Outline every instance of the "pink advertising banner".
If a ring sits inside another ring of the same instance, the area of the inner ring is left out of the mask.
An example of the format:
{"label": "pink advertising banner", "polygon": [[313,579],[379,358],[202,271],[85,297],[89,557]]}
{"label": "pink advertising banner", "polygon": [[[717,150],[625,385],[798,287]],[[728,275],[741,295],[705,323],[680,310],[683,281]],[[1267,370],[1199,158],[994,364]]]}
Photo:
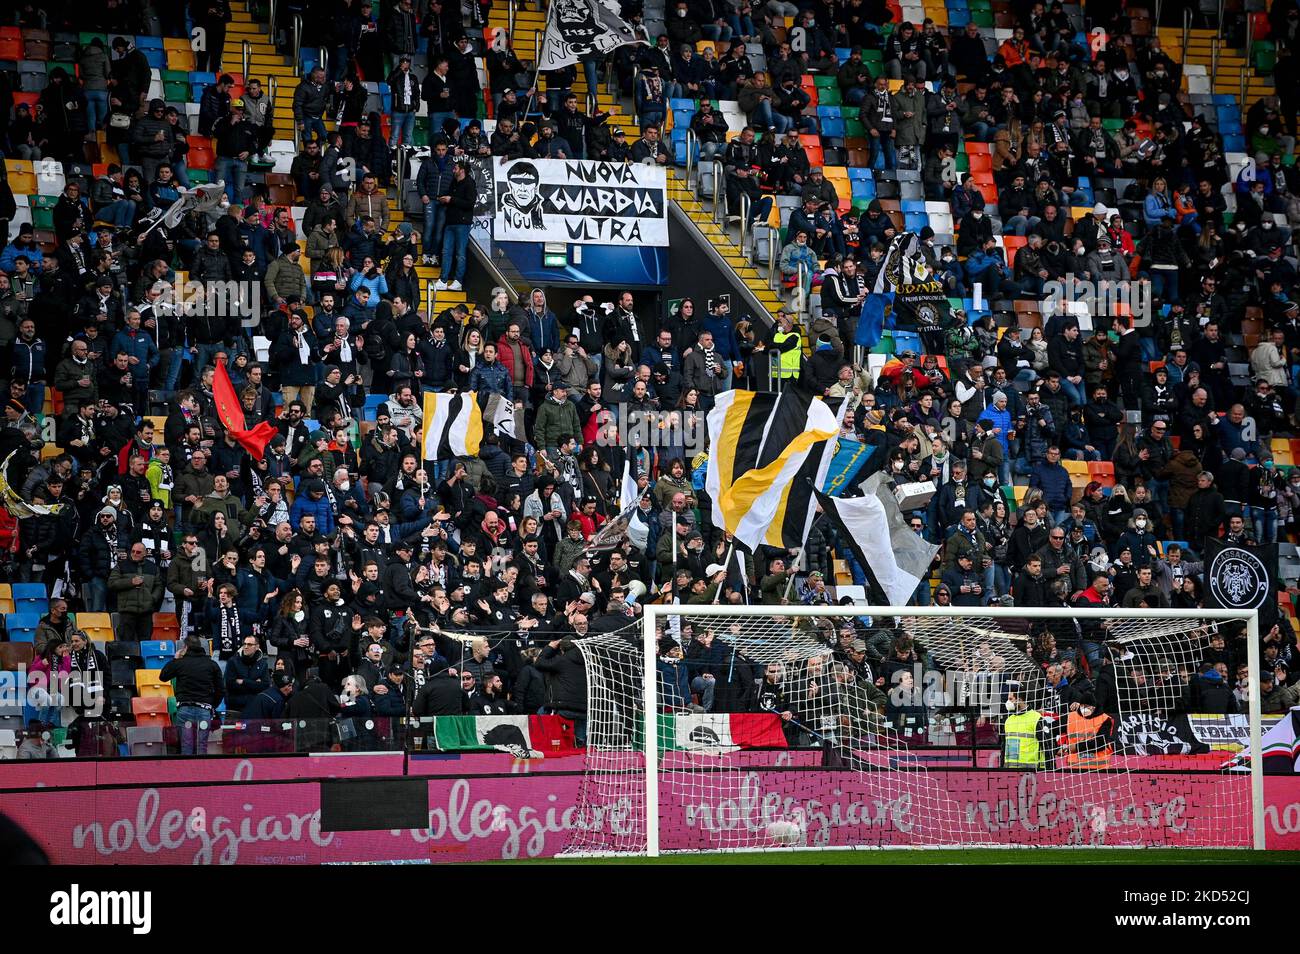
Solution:
{"label": "pink advertising banner", "polygon": [[[320,785],[314,782],[258,781],[219,785],[0,792],[0,809],[32,833],[59,864],[302,864],[419,861],[463,861],[547,857],[563,849],[575,824],[580,774],[518,774],[429,779],[429,822],[426,829],[330,832],[320,830]],[[1081,776],[1056,773],[936,772],[956,813],[951,821],[971,844],[1152,844],[1193,847],[1231,845],[1245,835],[1241,778],[1203,786],[1206,777],[1170,774],[1137,776],[1119,792],[1093,784],[1085,797],[1076,791]],[[925,813],[914,791],[871,791],[850,773],[757,770],[732,773],[725,784],[695,788],[664,800],[664,847],[711,847],[723,844],[762,844],[772,822],[800,813],[807,845],[924,844]],[[1266,821],[1270,848],[1300,849],[1300,779],[1268,779]],[[611,839],[630,833],[636,822],[627,800],[603,805],[598,825]]]}
{"label": "pink advertising banner", "polygon": [[343,777],[398,776],[404,774],[404,755],[396,753],[330,753],[277,756],[190,758],[24,761],[0,761],[0,789],[93,787],[179,783],[288,780]]}

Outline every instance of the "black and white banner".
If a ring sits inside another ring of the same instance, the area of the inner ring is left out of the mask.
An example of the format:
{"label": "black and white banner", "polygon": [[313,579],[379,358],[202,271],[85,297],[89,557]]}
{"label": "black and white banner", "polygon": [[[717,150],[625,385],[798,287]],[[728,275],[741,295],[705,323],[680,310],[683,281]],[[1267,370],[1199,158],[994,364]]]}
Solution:
{"label": "black and white banner", "polygon": [[1155,756],[1200,754],[1209,750],[1209,746],[1196,737],[1186,714],[1167,716],[1159,712],[1142,712],[1125,715],[1118,723],[1117,737],[1122,753],[1144,756]]}
{"label": "black and white banner", "polygon": [[493,179],[495,193],[494,239],[498,241],[529,241],[646,246],[668,246],[667,186],[665,169],[641,164],[613,163],[590,160],[545,160],[495,158]]}
{"label": "black and white banner", "polygon": [[547,71],[578,63],[583,57],[594,53],[601,57],[619,47],[639,40],[632,26],[620,17],[621,9],[616,0],[552,0],[537,68]]}
{"label": "black and white banner", "polygon": [[1254,546],[1227,544],[1213,538],[1205,540],[1204,556],[1206,589],[1205,607],[1238,610],[1258,609],[1260,636],[1266,635],[1277,619],[1277,587],[1278,545]]}
{"label": "black and white banner", "polygon": [[475,182],[476,192],[473,227],[491,231],[494,213],[493,162],[492,157],[482,156],[471,156],[464,159]]}

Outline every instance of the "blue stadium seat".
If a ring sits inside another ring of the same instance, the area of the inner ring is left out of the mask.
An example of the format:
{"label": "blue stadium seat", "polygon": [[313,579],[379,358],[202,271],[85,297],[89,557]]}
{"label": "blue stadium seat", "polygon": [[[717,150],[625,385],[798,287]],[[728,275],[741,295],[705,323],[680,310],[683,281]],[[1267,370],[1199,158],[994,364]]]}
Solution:
{"label": "blue stadium seat", "polygon": [[923,212],[908,212],[904,213],[906,231],[914,232],[918,232],[922,229],[929,226],[929,219],[928,214]]}
{"label": "blue stadium seat", "polygon": [[922,351],[921,339],[918,333],[895,330],[892,333],[894,341],[894,354],[900,354],[907,350],[911,350],[915,352],[919,355]]}
{"label": "blue stadium seat", "polygon": [[834,140],[844,140],[846,133],[846,123],[844,119],[837,115],[832,116],[827,116],[821,119],[821,134],[823,138]]}
{"label": "blue stadium seat", "polygon": [[690,98],[674,97],[669,99],[669,109],[673,111],[685,110],[693,114],[697,108],[697,104],[695,100]]}
{"label": "blue stadium seat", "polygon": [[871,199],[875,198],[877,193],[874,181],[869,179],[851,179],[852,195],[852,199]]}
{"label": "blue stadium seat", "polygon": [[865,180],[874,182],[871,170],[858,167],[850,167],[848,170],[848,178],[854,182],[861,180]]}
{"label": "blue stadium seat", "polygon": [[16,612],[5,615],[6,628],[10,642],[33,642],[36,629],[39,623],[40,614],[29,612]]}

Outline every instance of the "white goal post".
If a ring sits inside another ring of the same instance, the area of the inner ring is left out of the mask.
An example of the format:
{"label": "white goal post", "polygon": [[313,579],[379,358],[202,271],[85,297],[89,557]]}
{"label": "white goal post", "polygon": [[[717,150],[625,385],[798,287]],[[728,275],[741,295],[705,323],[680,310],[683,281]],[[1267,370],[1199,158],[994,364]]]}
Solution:
{"label": "white goal post", "polygon": [[[587,765],[578,825],[568,854],[657,854],[670,851],[752,851],[779,848],[942,847],[1084,843],[1055,837],[1037,841],[1023,834],[988,839],[985,827],[972,823],[971,799],[947,791],[983,770],[992,788],[1008,789],[1019,779],[1022,815],[1026,787],[1090,816],[1073,822],[1094,845],[1264,848],[1262,759],[1250,758],[1249,779],[1240,764],[1231,771],[1129,768],[1117,765],[1093,772],[1086,763],[1058,766],[1052,757],[1035,770],[974,762],[971,771],[927,767],[927,758],[873,712],[852,738],[834,727],[850,719],[818,709],[818,724],[799,725],[827,752],[835,746],[846,759],[834,758],[835,776],[820,774],[818,783],[837,794],[861,779],[859,805],[904,803],[931,828],[915,837],[809,844],[805,783],[790,781],[763,797],[797,808],[789,820],[752,822],[681,845],[682,829],[710,811],[757,812],[752,776],[769,772],[773,778],[818,775],[810,744],[803,747],[804,763],[748,761],[738,744],[702,751],[665,751],[665,720],[725,719],[684,703],[679,690],[667,700],[660,638],[693,627],[716,629],[735,646],[771,675],[776,668],[814,674],[826,685],[848,677],[845,664],[833,661],[828,635],[870,616],[875,628],[911,635],[975,668],[966,655],[991,634],[1014,642],[1047,630],[1047,622],[1100,626],[1107,656],[1154,675],[1158,709],[1162,686],[1171,694],[1202,661],[1200,648],[1221,624],[1236,623],[1230,632],[1243,633],[1251,680],[1249,699],[1250,752],[1259,754],[1261,742],[1258,611],[1037,608],[718,605],[645,604],[638,639],[628,630],[577,641],[588,677]],[[1041,683],[1042,669],[1024,652],[996,675],[1004,701],[1018,671]],[[1166,820],[1163,796],[1191,814]],[[1008,801],[1001,790],[992,796],[995,814]],[[667,810],[673,831],[661,831],[662,812]],[[1198,831],[1199,842],[1170,832]],[[1149,685],[1141,698],[1152,699]]]}

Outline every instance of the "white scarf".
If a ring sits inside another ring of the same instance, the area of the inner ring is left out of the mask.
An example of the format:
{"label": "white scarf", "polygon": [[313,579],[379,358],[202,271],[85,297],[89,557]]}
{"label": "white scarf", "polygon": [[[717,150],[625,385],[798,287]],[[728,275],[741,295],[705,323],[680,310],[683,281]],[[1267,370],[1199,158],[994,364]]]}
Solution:
{"label": "white scarf", "polygon": [[305,332],[298,332],[298,351],[300,362],[304,365],[310,364],[310,347],[306,339]]}

